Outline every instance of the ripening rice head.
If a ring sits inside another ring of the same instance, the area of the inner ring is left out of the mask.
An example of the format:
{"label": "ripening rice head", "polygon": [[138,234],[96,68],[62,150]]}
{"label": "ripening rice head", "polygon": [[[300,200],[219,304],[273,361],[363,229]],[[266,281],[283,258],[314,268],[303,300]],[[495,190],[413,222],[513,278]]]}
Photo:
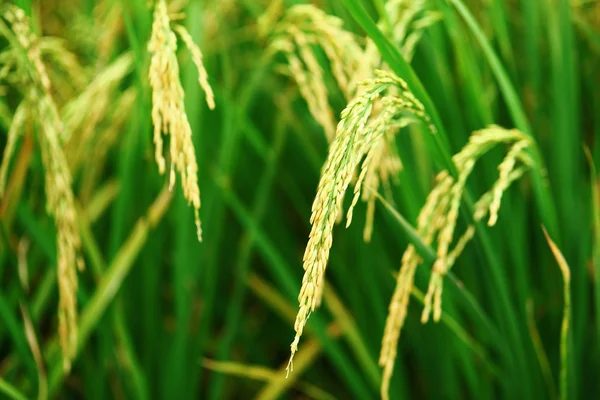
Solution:
{"label": "ripening rice head", "polygon": [[149,73],[150,85],[152,89],[152,118],[154,126],[155,157],[160,173],[166,173],[166,163],[163,153],[163,135],[169,135],[170,173],[170,188],[174,186],[176,177],[175,170],[179,173],[184,196],[194,209],[198,239],[201,240],[202,234],[199,216],[200,200],[200,193],[197,176],[198,168],[192,138],[192,131],[184,108],[184,94],[179,75],[179,66],[176,54],[177,50],[177,32],[192,54],[192,58],[199,71],[199,82],[206,94],[206,100],[210,109],[214,108],[214,96],[207,79],[207,74],[202,62],[202,55],[199,48],[195,45],[189,33],[181,26],[175,26],[175,32],[172,28],[165,0],[159,0],[156,4],[151,37],[147,48],[152,55]]}
{"label": "ripening rice head", "polygon": [[355,93],[355,83],[353,79],[356,75],[356,71],[361,60],[362,50],[355,35],[343,29],[343,21],[336,17],[329,15],[312,5],[295,5],[285,12],[283,17],[274,30],[270,48],[272,52],[281,53],[286,57],[287,63],[284,69],[295,81],[315,120],[322,126],[329,141],[333,140],[335,133],[336,120],[329,102],[328,92],[326,83],[328,78],[315,52],[319,49],[324,53],[330,63],[332,75],[345,98],[349,101]]}
{"label": "ripening rice head", "polygon": [[[397,277],[395,289],[391,299],[383,336],[379,364],[383,369],[381,395],[383,399],[388,399],[389,387],[397,354],[397,346],[406,317],[411,293],[413,288],[416,269],[423,262],[413,245],[409,245],[402,257],[400,271]],[[448,207],[449,200],[445,195],[451,187],[453,180],[447,172],[443,171],[436,178],[437,184],[427,197],[426,201],[417,218],[417,232],[425,244],[430,245],[433,241],[436,233],[441,227],[441,219]]]}
{"label": "ripening rice head", "polygon": [[[311,229],[303,260],[304,276],[299,298],[299,312],[296,319],[295,327],[296,335],[291,347],[292,354],[287,371],[291,370],[291,363],[310,313],[320,304],[323,292],[325,272],[333,239],[332,231],[341,208],[344,196],[349,185],[364,160],[355,189],[353,204],[348,211],[348,223],[351,223],[352,209],[361,193],[369,168],[375,168],[381,142],[385,140],[387,130],[389,126],[395,126],[397,121],[407,115],[412,115],[429,125],[429,119],[423,110],[423,106],[408,90],[406,83],[391,73],[376,71],[376,78],[362,82],[360,92],[343,111],[321,175],[310,218]],[[383,106],[377,115],[373,116],[373,104],[378,98]],[[392,95],[392,88],[396,89]]]}
{"label": "ripening rice head", "polygon": [[[476,222],[482,220],[489,212],[490,216],[488,223],[491,227],[496,223],[502,195],[512,183],[519,179],[534,164],[530,155],[532,141],[528,136],[517,130],[509,130],[496,126],[491,126],[485,129],[474,132],[466,146],[452,158],[458,172],[456,177],[450,175],[447,171],[443,171],[437,176],[435,185],[426,200],[417,220],[417,232],[425,244],[430,245],[437,243],[437,258],[432,269],[432,274],[425,300],[425,305],[422,315],[422,322],[427,322],[432,311],[434,321],[439,321],[441,313],[443,278],[453,265],[475,233],[475,227],[471,224],[453,244],[458,213],[467,180],[474,168],[477,161],[495,146],[505,144],[509,146],[507,154],[498,167],[499,177],[490,190],[482,195],[475,205],[473,218]],[[416,268],[422,261],[412,245],[409,245],[402,258],[402,264],[390,305],[382,342],[380,364],[384,369],[381,393],[384,399],[389,398],[388,391],[397,352],[397,346],[403,324],[405,319]]]}
{"label": "ripening rice head", "polygon": [[[14,115],[9,135],[8,160],[14,149],[14,142],[22,130],[23,121],[28,118],[39,126],[37,140],[41,150],[45,176],[46,207],[49,214],[54,218],[57,231],[57,257],[59,296],[59,334],[63,355],[63,366],[67,372],[76,353],[77,335],[77,267],[84,269],[83,259],[80,254],[81,242],[78,229],[74,195],[71,188],[72,183],[71,175],[62,146],[61,139],[64,128],[55,103],[50,94],[50,81],[40,54],[39,39],[31,30],[28,19],[22,9],[9,5],[1,17],[10,24],[7,25],[0,19],[0,33],[7,38],[13,51],[20,55],[14,60],[17,71],[26,73],[21,77],[24,81],[24,99]],[[4,186],[8,161],[0,169],[0,180]]]}
{"label": "ripening rice head", "polygon": [[432,276],[425,299],[425,306],[422,316],[422,322],[427,322],[432,309],[435,322],[439,321],[441,314],[441,297],[443,286],[443,277],[451,268],[466,245],[474,235],[474,227],[470,226],[458,239],[452,251],[450,247],[454,239],[458,213],[466,182],[474,168],[476,162],[495,146],[502,144],[510,146],[506,156],[499,166],[499,177],[489,192],[482,195],[475,206],[473,219],[477,222],[490,213],[488,225],[493,226],[497,221],[502,195],[515,180],[521,177],[526,170],[534,165],[530,153],[532,141],[528,136],[515,129],[509,130],[494,125],[487,128],[473,133],[469,141],[461,151],[453,157],[453,161],[458,171],[458,177],[446,195],[450,200],[450,206],[447,212],[442,217],[442,225],[437,238],[437,258],[434,264]]}

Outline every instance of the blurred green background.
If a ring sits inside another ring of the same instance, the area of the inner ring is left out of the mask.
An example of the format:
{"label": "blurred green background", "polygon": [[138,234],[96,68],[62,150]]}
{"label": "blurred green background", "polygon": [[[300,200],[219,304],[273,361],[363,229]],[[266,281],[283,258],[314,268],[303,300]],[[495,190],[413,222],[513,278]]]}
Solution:
{"label": "blurred green background", "polygon": [[[382,373],[377,364],[388,305],[408,237],[393,215],[378,203],[371,244],[362,241],[365,206],[359,202],[351,228],[336,227],[327,276],[326,302],[311,317],[296,357],[294,373],[284,379],[302,275],[302,257],[310,228],[310,209],[327,151],[327,142],[292,80],[277,71],[284,59],[268,50],[272,26],[296,1],[244,0],[170,1],[170,6],[201,47],[217,107],[208,111],[189,53],[180,45],[179,59],[186,106],[199,166],[203,243],[197,242],[192,212],[177,184],[169,195],[167,177],[159,175],[154,159],[147,47],[152,25],[151,0],[23,0],[13,2],[27,12],[38,35],[60,38],[81,67],[82,82],[74,82],[58,61],[47,58],[56,101],[61,110],[121,56],[129,52],[133,60],[125,75],[103,97],[75,109],[92,128],[85,146],[64,144],[66,155],[81,158],[72,171],[87,270],[79,273],[78,303],[80,312],[78,354],[70,374],[65,377],[57,337],[56,235],[53,221],[45,211],[43,165],[32,128],[21,139],[9,175],[9,194],[0,200],[0,398],[169,399],[378,399]],[[427,0],[424,9],[437,13],[439,20],[424,31],[410,66],[393,62],[399,44],[385,41],[373,23],[381,18],[385,0],[314,1],[315,6],[346,21],[344,27],[362,38],[373,37],[392,70],[411,83],[401,72],[415,73],[441,117],[452,155],[460,150],[473,131],[491,124],[530,130],[540,147],[550,189],[540,200],[528,175],[505,194],[497,226],[482,231],[460,257],[444,293],[444,319],[439,323],[420,324],[422,304],[415,293],[401,340],[389,397],[441,399],[558,398],[561,381],[560,337],[563,312],[563,281],[540,226],[555,221],[549,231],[571,267],[571,307],[566,395],[571,399],[600,397],[600,234],[598,184],[592,165],[600,163],[600,2],[580,0]],[[397,139],[404,167],[393,193],[393,207],[413,225],[442,163],[420,127],[409,127]],[[7,79],[1,82],[0,148],[4,148],[13,113],[22,97]],[[501,153],[492,153],[480,163],[468,188],[480,194],[495,181]],[[346,104],[331,80],[331,103],[337,115]],[[419,268],[416,285],[425,292],[430,268]],[[540,203],[553,204],[542,221]],[[94,108],[103,107],[101,116],[95,120]]]}

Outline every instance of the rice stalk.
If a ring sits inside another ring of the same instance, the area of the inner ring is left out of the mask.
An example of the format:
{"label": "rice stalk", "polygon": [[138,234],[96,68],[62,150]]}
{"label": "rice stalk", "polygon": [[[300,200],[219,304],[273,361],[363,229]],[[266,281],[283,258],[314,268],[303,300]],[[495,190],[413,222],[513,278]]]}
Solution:
{"label": "rice stalk", "polygon": [[[433,130],[421,103],[412,95],[404,81],[390,73],[382,71],[376,71],[377,77],[360,83],[361,93],[348,104],[337,127],[336,135],[323,168],[316,195],[312,206],[311,229],[303,260],[304,275],[301,289],[298,299],[300,305],[295,324],[296,335],[291,347],[291,356],[288,365],[288,372],[293,369],[292,361],[305,325],[312,311],[320,305],[323,293],[325,271],[333,238],[332,231],[336,220],[341,212],[344,195],[355,173],[360,169],[359,178],[355,186],[353,202],[347,213],[347,224],[351,224],[353,207],[361,193],[361,189],[379,145],[388,130],[394,131],[398,121],[406,114],[411,115],[424,122]],[[373,102],[379,98],[384,107],[378,115],[373,116]],[[393,95],[391,88],[397,89]]]}
{"label": "rice stalk", "polygon": [[155,157],[160,173],[164,175],[166,168],[166,163],[163,153],[163,135],[170,135],[170,189],[175,185],[175,168],[179,174],[184,196],[194,209],[198,240],[202,241],[202,232],[199,215],[200,203],[200,193],[197,176],[198,168],[195,152],[192,140],[192,131],[184,108],[184,94],[179,75],[179,66],[176,55],[177,49],[177,32],[191,52],[193,60],[199,70],[199,81],[206,94],[206,102],[212,110],[215,106],[213,93],[207,80],[207,75],[202,62],[202,56],[199,49],[193,42],[190,36],[183,27],[177,25],[173,31],[165,0],[158,0],[155,6],[151,37],[148,46],[151,57],[149,76],[152,93],[152,119],[154,126]]}
{"label": "rice stalk", "polygon": [[[85,267],[81,255],[81,241],[78,229],[70,172],[60,139],[64,128],[55,103],[51,95],[51,83],[41,57],[38,37],[32,32],[28,19],[23,10],[15,6],[7,6],[1,16],[9,25],[0,20],[0,34],[6,37],[15,52],[16,59],[14,63],[18,78],[24,82],[25,98],[20,106],[27,108],[32,120],[38,122],[40,133],[38,137],[45,173],[46,206],[49,214],[54,217],[57,231],[57,255],[59,298],[59,333],[63,357],[63,367],[66,372],[70,371],[71,361],[74,357],[77,338],[77,266],[81,270]],[[16,124],[21,124],[17,118]]]}
{"label": "rice stalk", "polygon": [[[427,292],[425,296],[421,321],[426,324],[432,312],[434,321],[438,322],[442,314],[442,300],[443,278],[452,267],[475,233],[474,225],[468,226],[465,232],[455,241],[455,231],[461,201],[467,180],[474,169],[476,161],[497,145],[508,144],[510,148],[502,162],[498,165],[499,177],[490,190],[482,195],[475,205],[473,220],[477,222],[489,214],[488,226],[492,226],[496,223],[503,193],[534,164],[528,153],[532,142],[530,138],[518,130],[509,130],[496,126],[491,126],[485,129],[474,132],[466,146],[452,158],[458,172],[457,178],[452,177],[447,171],[442,171],[436,178],[436,184],[428,196],[417,220],[417,231],[425,244],[430,245],[437,241],[437,251]],[[413,245],[409,245],[404,253],[394,292],[391,300],[382,342],[379,364],[384,369],[381,390],[382,399],[389,399],[389,387],[397,354],[397,345],[406,316],[416,269],[422,261]]]}

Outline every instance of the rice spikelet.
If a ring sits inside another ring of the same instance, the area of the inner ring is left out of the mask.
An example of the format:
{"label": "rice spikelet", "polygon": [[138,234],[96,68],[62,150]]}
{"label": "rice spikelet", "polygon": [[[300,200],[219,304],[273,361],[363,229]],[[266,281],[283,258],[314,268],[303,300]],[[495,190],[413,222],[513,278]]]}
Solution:
{"label": "rice spikelet", "polygon": [[[198,240],[202,241],[202,233],[199,215],[200,203],[200,193],[197,176],[198,168],[192,140],[192,131],[184,108],[184,93],[179,76],[179,67],[176,55],[177,47],[177,37],[171,28],[170,21],[165,0],[158,0],[155,7],[153,27],[148,49],[152,56],[149,74],[150,84],[152,88],[152,117],[154,128],[155,157],[160,173],[164,175],[166,168],[166,162],[163,153],[163,135],[170,135],[170,187],[174,187],[175,179],[175,167],[180,176],[184,196],[194,209]],[[202,57],[199,49],[194,45],[190,36],[183,27],[175,28],[191,51],[193,60],[199,70],[199,81],[206,94],[206,99],[210,109],[214,108],[214,97],[207,80],[207,75],[202,63]]]}
{"label": "rice spikelet", "polygon": [[[304,274],[302,287],[298,298],[300,307],[295,324],[296,335],[291,346],[291,355],[288,367],[288,372],[292,370],[292,361],[305,325],[311,312],[320,304],[323,294],[325,270],[328,261],[329,251],[333,241],[332,230],[340,210],[345,193],[363,158],[365,158],[355,190],[354,201],[360,196],[362,185],[373,157],[389,126],[396,126],[395,122],[405,114],[410,114],[430,125],[428,116],[424,113],[422,104],[409,92],[406,83],[392,74],[382,71],[377,71],[377,78],[361,82],[361,94],[351,101],[342,113],[342,118],[337,127],[336,137],[331,146],[321,177],[312,209],[311,221],[311,230],[303,261]],[[374,100],[380,98],[385,107],[376,117],[372,118]],[[353,204],[348,211],[348,225],[351,221]],[[386,94],[392,88],[396,89],[395,94]]]}

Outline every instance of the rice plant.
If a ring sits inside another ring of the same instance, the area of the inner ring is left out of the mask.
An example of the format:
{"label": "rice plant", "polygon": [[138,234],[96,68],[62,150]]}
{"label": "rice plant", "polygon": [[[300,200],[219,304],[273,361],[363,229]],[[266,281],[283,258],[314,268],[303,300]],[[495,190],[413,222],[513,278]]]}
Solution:
{"label": "rice plant", "polygon": [[600,155],[600,3],[594,1],[352,0],[333,1],[191,0],[16,0],[0,2],[0,397],[12,399],[48,398],[219,399],[596,398],[600,393],[597,372],[600,368],[600,183],[595,171]]}

